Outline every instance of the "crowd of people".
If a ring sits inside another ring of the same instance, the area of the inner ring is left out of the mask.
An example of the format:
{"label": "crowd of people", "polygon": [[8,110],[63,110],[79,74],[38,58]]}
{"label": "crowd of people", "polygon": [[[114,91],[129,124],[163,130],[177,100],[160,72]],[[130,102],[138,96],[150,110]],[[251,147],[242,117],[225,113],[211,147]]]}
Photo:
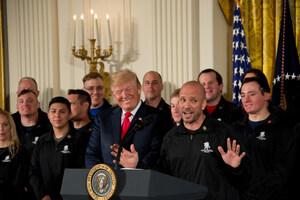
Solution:
{"label": "crowd of people", "polygon": [[[162,77],[158,72],[150,71],[145,74],[141,83],[135,73],[128,69],[123,69],[110,75],[110,88],[116,104],[112,105],[104,98],[105,90],[103,79],[100,74],[93,72],[83,77],[83,89],[69,89],[67,98],[60,96],[52,98],[49,104],[47,113],[43,112],[40,107],[38,86],[34,78],[24,77],[19,81],[17,95],[17,112],[12,114],[0,108],[0,199],[61,200],[60,192],[65,168],[90,168],[102,162],[113,168],[131,168],[152,169],[189,181],[206,186],[209,190],[206,199],[226,200],[243,199],[247,200],[284,199],[297,199],[297,185],[292,184],[300,178],[297,168],[300,166],[297,156],[299,152],[300,120],[289,120],[290,116],[282,109],[270,102],[270,88],[263,72],[254,68],[245,72],[241,88],[242,106],[240,107],[228,101],[222,96],[223,84],[221,75],[213,69],[207,69],[200,72],[197,80],[189,81],[173,91],[169,106],[161,96],[164,87]],[[145,95],[145,101],[141,100],[141,92]],[[144,124],[136,130],[136,124]],[[121,157],[117,159],[118,152]],[[120,149],[120,143],[124,146]]]}

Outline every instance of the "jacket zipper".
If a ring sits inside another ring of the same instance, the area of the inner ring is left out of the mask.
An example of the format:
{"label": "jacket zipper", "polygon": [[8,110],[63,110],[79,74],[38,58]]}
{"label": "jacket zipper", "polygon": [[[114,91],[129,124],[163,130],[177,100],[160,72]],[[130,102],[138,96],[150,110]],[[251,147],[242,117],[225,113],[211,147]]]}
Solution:
{"label": "jacket zipper", "polygon": [[188,164],[189,164],[190,171],[189,175],[189,179],[191,182],[193,173],[193,168],[191,162],[192,147],[192,145],[191,144],[193,139],[193,135],[190,135],[189,148],[188,154],[189,160]]}

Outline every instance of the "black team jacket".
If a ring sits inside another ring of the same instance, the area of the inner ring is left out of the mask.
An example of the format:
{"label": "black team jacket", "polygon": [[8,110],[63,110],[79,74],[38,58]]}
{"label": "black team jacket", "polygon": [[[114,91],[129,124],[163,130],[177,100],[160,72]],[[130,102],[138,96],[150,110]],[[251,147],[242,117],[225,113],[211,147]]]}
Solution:
{"label": "black team jacket", "polygon": [[85,148],[87,144],[85,144],[86,140],[82,138],[82,134],[79,134],[75,129],[71,128],[64,138],[58,144],[55,140],[53,131],[50,132],[42,136],[39,140],[33,152],[30,166],[29,177],[29,181],[38,199],[42,199],[46,195],[50,195],[51,199],[62,199],[60,192],[64,171],[65,168],[83,168],[84,164],[84,158]]}

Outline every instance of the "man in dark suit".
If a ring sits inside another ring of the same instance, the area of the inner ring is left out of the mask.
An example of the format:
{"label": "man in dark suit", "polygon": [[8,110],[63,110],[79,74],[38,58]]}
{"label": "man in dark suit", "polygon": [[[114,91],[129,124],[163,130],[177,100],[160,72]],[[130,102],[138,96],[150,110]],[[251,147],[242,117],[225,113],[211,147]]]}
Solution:
{"label": "man in dark suit", "polygon": [[[141,89],[141,85],[135,73],[127,69],[112,74],[111,79],[111,87],[114,98],[118,105],[118,106],[104,111],[97,115],[95,118],[93,129],[87,149],[85,159],[87,168],[92,168],[95,164],[103,163],[114,167],[114,156],[112,156],[110,147],[115,144],[119,144],[122,139],[124,139],[124,148],[129,150],[131,144],[134,144],[136,150],[139,154],[139,159],[140,161],[137,167],[150,166],[158,161],[162,139],[165,134],[173,125],[171,119],[165,119],[163,114],[160,110],[144,104],[140,99]],[[141,121],[146,118],[151,117],[151,122],[140,130],[133,134],[128,135],[128,137],[122,137],[126,132],[126,124],[130,124],[127,130],[131,130],[134,125],[139,119]]]}

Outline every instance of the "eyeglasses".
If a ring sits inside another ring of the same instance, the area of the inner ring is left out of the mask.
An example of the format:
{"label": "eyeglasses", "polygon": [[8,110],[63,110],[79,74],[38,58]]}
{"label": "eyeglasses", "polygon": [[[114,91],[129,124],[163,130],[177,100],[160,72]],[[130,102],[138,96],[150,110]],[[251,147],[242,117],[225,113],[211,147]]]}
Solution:
{"label": "eyeglasses", "polygon": [[133,87],[128,87],[122,90],[117,90],[113,92],[115,95],[120,95],[124,92],[123,91],[127,92],[131,92],[133,89]]}
{"label": "eyeglasses", "polygon": [[90,92],[92,92],[96,90],[96,91],[100,91],[104,89],[104,87],[102,86],[96,86],[98,87],[94,87],[84,88]]}

